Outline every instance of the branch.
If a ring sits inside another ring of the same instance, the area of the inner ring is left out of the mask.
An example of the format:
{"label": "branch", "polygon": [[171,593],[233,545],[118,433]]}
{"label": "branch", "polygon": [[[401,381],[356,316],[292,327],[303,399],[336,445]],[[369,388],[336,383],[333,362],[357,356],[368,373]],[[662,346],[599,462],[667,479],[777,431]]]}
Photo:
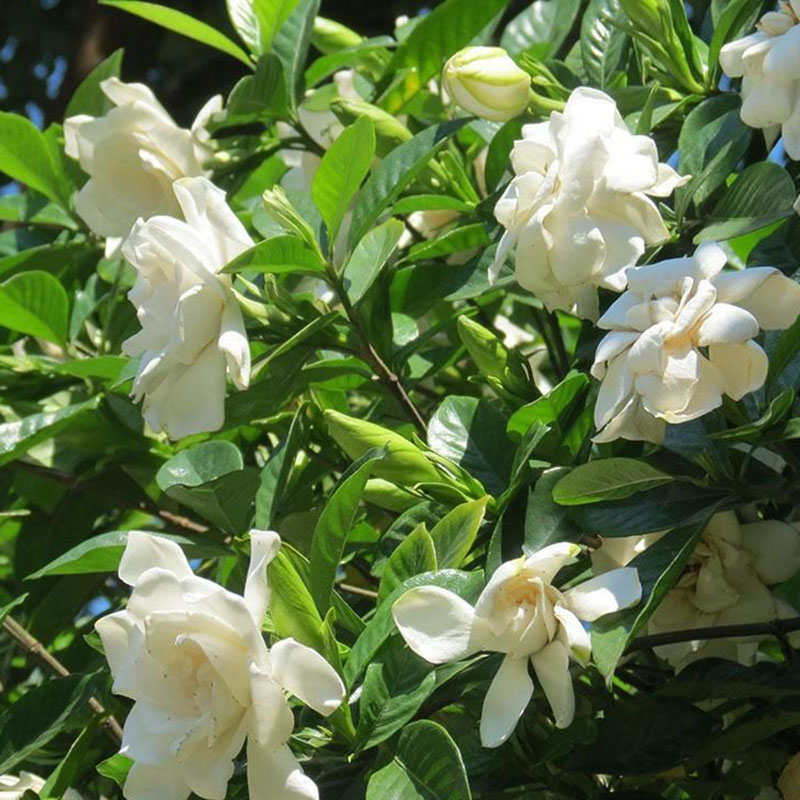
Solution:
{"label": "branch", "polygon": [[[48,668],[61,677],[68,677],[71,673],[56,657],[45,648],[43,644],[12,618],[8,615],[3,622],[3,627],[16,642],[31,656],[37,659]],[[118,722],[113,715],[107,713],[102,704],[95,697],[90,697],[88,703],[93,713],[100,717],[105,717],[102,724],[107,736],[118,745],[122,742],[122,729]]]}
{"label": "branch", "polygon": [[786,619],[777,619],[764,623],[757,623],[702,627],[692,629],[672,631],[644,636],[637,638],[628,646],[627,651],[636,651],[664,645],[689,641],[758,636],[771,636],[782,637],[789,633],[800,630],[800,616]]}
{"label": "branch", "polygon": [[328,273],[329,281],[335,289],[346,315],[354,327],[362,343],[365,356],[372,365],[381,381],[393,392],[424,439],[427,435],[427,424],[403,385],[399,377],[383,360],[371,343],[364,329],[360,318],[350,301],[338,275],[333,268],[329,268]]}

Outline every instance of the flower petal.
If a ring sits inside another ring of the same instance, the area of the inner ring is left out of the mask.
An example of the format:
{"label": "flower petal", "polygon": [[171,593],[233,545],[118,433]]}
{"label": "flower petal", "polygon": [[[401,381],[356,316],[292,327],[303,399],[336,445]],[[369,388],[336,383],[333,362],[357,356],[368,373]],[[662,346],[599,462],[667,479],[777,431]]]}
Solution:
{"label": "flower petal", "polygon": [[800,312],[800,285],[788,278],[772,267],[755,267],[735,272],[728,272],[718,275],[713,281],[717,289],[717,301],[734,304],[750,312],[758,321],[760,328],[764,330],[784,329],[792,325]]}
{"label": "flower petal", "polygon": [[742,547],[755,557],[754,565],[760,579],[767,585],[781,583],[793,577],[800,567],[800,534],[795,526],[776,520],[768,520],[741,525]]}
{"label": "flower petal", "polygon": [[281,687],[271,675],[252,664],[250,668],[251,696],[250,728],[248,734],[251,740],[268,749],[278,749],[288,741],[294,726],[294,717]]}
{"label": "flower petal", "polygon": [[119,565],[118,572],[120,580],[133,587],[139,580],[143,573],[150,569],[157,568],[167,571],[179,579],[194,575],[183,552],[178,544],[166,538],[153,535],[143,531],[129,531],[127,538],[127,543]]}
{"label": "flower petal", "polygon": [[696,338],[696,345],[703,346],[713,344],[742,343],[757,336],[759,331],[759,324],[755,317],[743,308],[725,303],[717,302],[703,317],[697,329]]}
{"label": "flower petal", "polygon": [[557,572],[565,565],[573,561],[580,552],[580,546],[570,542],[556,542],[537,551],[526,558],[524,564],[525,570],[534,573],[546,584],[550,584]]}
{"label": "flower petal", "polygon": [[591,641],[589,633],[578,618],[569,610],[561,605],[555,605],[553,610],[556,618],[560,624],[558,635],[559,640],[565,645],[571,655],[582,664],[587,664],[591,654]]}
{"label": "flower petal", "polygon": [[483,704],[480,726],[480,735],[483,746],[492,748],[500,746],[511,734],[533,695],[533,683],[528,672],[528,661],[527,657],[515,658],[509,655],[505,657],[491,683]]}
{"label": "flower petal", "polygon": [[276,532],[252,529],[249,534],[250,545],[251,549],[250,558],[243,596],[245,603],[250,611],[256,626],[260,629],[269,603],[269,591],[266,568],[277,555],[281,544],[280,536]]}
{"label": "flower petal", "polygon": [[277,642],[270,650],[274,677],[285,689],[322,715],[328,716],[340,706],[345,696],[345,688],[340,677],[327,661],[318,652],[290,638]]}
{"label": "flower petal", "polygon": [[481,649],[488,638],[484,623],[476,619],[475,612],[472,606],[454,593],[436,586],[423,586],[409,590],[393,604],[392,613],[398,629],[408,645],[414,652],[432,663],[441,664],[467,657]]}
{"label": "flower petal", "polygon": [[124,795],[127,800],[186,800],[192,791],[184,778],[178,765],[168,768],[155,767],[139,763],[134,763],[127,775],[124,786]]}
{"label": "flower petal", "polygon": [[[264,800],[265,795],[271,800],[319,800],[318,788],[311,778],[304,774],[297,760],[288,746],[273,748],[260,745],[250,737],[247,744],[247,778],[250,800]],[[148,799],[155,800],[155,796]]]}
{"label": "flower petal", "polygon": [[579,619],[591,622],[604,615],[634,606],[640,602],[642,595],[642,590],[637,570],[631,567],[625,567],[604,573],[567,590],[564,594],[570,609]]}
{"label": "flower petal", "polygon": [[709,348],[709,361],[716,369],[721,385],[721,390],[736,401],[763,386],[767,376],[769,362],[766,354],[761,347],[751,340],[743,344],[712,344]]}
{"label": "flower petal", "polygon": [[566,728],[573,722],[575,709],[575,700],[573,684],[569,669],[569,657],[566,647],[559,641],[554,641],[530,657],[534,670],[552,710],[557,728]]}

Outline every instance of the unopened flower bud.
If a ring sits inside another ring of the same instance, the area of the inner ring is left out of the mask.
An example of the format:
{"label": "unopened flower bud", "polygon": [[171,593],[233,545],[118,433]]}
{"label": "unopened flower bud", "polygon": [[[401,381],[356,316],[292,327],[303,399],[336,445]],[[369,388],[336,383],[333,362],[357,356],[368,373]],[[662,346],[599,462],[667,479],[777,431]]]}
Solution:
{"label": "unopened flower bud", "polygon": [[515,63],[502,47],[468,47],[455,54],[445,65],[443,74],[444,88],[451,98],[465,110],[485,119],[496,121],[506,121],[522,113],[528,105],[531,77]]}

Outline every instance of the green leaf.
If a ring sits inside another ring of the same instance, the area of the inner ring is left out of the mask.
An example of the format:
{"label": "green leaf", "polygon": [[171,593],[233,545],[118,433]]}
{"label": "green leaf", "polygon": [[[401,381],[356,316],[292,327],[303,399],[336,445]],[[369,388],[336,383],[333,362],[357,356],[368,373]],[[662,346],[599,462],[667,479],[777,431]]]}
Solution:
{"label": "green leaf", "polygon": [[268,51],[276,34],[287,21],[298,5],[299,0],[252,0],[255,14],[258,25],[261,52]]}
{"label": "green leaf", "polygon": [[417,211],[440,210],[450,210],[460,213],[468,213],[472,207],[464,201],[460,199],[446,195],[430,194],[416,194],[400,198],[393,206],[393,213],[400,215],[409,214]]}
{"label": "green leaf", "polygon": [[391,762],[372,774],[367,785],[366,800],[466,800],[471,800],[471,793],[464,763],[457,745],[443,727],[431,720],[420,720],[407,726],[400,735]]}
{"label": "green leaf", "polygon": [[409,722],[437,686],[436,674],[429,665],[411,651],[399,637],[395,637],[382,648],[378,656],[379,660],[370,664],[367,668],[359,701],[359,716],[355,747],[360,750],[372,747],[384,741]]}
{"label": "green leaf", "polygon": [[529,495],[525,518],[523,551],[529,556],[548,545],[562,541],[579,541],[580,533],[568,519],[568,509],[553,500],[553,488],[570,471],[564,467],[556,467],[544,471],[536,481],[532,491]]}
{"label": "green leaf", "polygon": [[471,397],[453,396],[446,399],[437,409],[429,423],[428,432],[428,444],[435,452],[457,463],[484,485],[487,491],[496,496],[502,493],[509,481],[513,450],[505,433],[506,419],[487,401]]}
{"label": "green leaf", "polygon": [[284,23],[276,31],[272,42],[273,50],[282,63],[287,97],[293,110],[302,97],[304,89],[303,74],[315,20],[319,10],[320,0],[299,0]]}
{"label": "green leaf", "polygon": [[584,69],[592,84],[600,88],[608,86],[613,76],[622,66],[628,49],[629,39],[626,33],[615,26],[614,22],[618,21],[624,17],[619,0],[591,0],[583,16],[581,27],[581,55]]}
{"label": "green leaf", "polygon": [[281,638],[292,637],[298,641],[321,652],[324,646],[322,629],[323,621],[307,586],[282,548],[278,555],[268,566],[268,576],[270,588],[270,615],[276,631]]}
{"label": "green leaf", "polygon": [[378,602],[382,602],[395,590],[407,580],[418,574],[435,571],[437,567],[436,553],[433,541],[424,523],[415,528],[395,549],[385,563],[378,591]]}
{"label": "green leaf", "polygon": [[244,466],[242,454],[233,443],[221,440],[200,443],[180,452],[162,465],[156,476],[157,485],[164,491],[177,484],[190,487],[199,486],[231,472],[242,470]]}
{"label": "green leaf", "polygon": [[576,467],[556,484],[553,491],[553,499],[561,505],[577,505],[608,500],[618,500],[626,498],[638,492],[644,491],[675,481],[674,477],[663,472],[638,459],[622,458],[610,458],[593,461]]}
{"label": "green leaf", "polygon": [[302,404],[295,413],[286,436],[272,452],[261,470],[259,487],[255,499],[255,527],[262,529],[271,529],[281,504],[298,450],[304,438],[303,421],[307,406]]}
{"label": "green leaf", "polygon": [[485,30],[504,9],[509,0],[484,0],[480,3],[473,0],[445,0],[419,21],[409,35],[401,41],[387,70],[387,76],[405,70],[413,70],[410,86],[402,96],[392,96],[392,102],[384,106],[389,113],[395,113],[432,78],[438,75],[447,59],[459,50],[469,44]]}
{"label": "green leaf", "polygon": [[523,53],[542,61],[554,57],[566,38],[574,24],[581,6],[581,0],[535,0],[532,4],[508,23],[502,35],[500,44],[512,57]]}
{"label": "green leaf", "polygon": [[288,114],[286,89],[283,74],[283,66],[279,58],[273,53],[266,53],[259,58],[254,74],[245,76],[239,80],[230,93],[225,109],[227,123],[247,123],[254,119],[259,120],[264,118],[283,117]]}
{"label": "green leaf", "polygon": [[382,452],[373,450],[364,454],[350,469],[340,482],[325,506],[315,527],[312,539],[310,557],[311,568],[310,581],[310,590],[320,614],[324,616],[330,607],[337,569],[346,545],[348,535],[354,523],[366,482],[370,475],[376,461],[383,457]]}
{"label": "green leaf", "polygon": [[47,679],[40,685],[29,689],[15,702],[0,714],[0,774],[8,773],[17,765],[45,746],[66,728],[74,724],[74,716],[84,705],[93,693],[96,675],[73,675],[67,677]]}
{"label": "green leaf", "polygon": [[417,586],[432,585],[447,589],[470,601],[474,601],[483,587],[483,574],[479,572],[472,573],[449,569],[444,569],[436,572],[418,575],[408,580],[380,604],[364,630],[359,636],[350,651],[345,665],[344,674],[347,685],[351,686],[374,657],[383,644],[396,629],[391,610],[393,603],[408,590]]}
{"label": "green leaf", "polygon": [[97,117],[103,116],[109,109],[111,103],[102,91],[99,83],[111,77],[119,77],[121,70],[124,51],[119,48],[94,68],[76,89],[69,102],[64,114],[64,119],[81,114]]}
{"label": "green leaf", "polygon": [[324,271],[326,265],[317,252],[312,250],[302,239],[289,234],[276,236],[259,243],[242,253],[226,265],[220,272],[228,274],[246,271],[280,274],[290,272],[294,273],[298,272],[319,273]]}
{"label": "green leaf", "polygon": [[435,550],[437,564],[440,569],[459,568],[470,551],[474,543],[485,514],[488,498],[483,498],[478,500],[463,503],[457,506],[449,512],[431,529],[430,534]]}
{"label": "green leaf", "polygon": [[628,645],[643,627],[668,591],[679,578],[711,518],[717,509],[706,510],[700,521],[672,530],[635,558],[628,566],[637,569],[642,588],[642,600],[637,606],[602,617],[593,623],[591,633],[593,657],[602,674],[609,680],[620,658]]}
{"label": "green leaf", "polygon": [[732,0],[727,3],[715,24],[709,48],[707,60],[714,82],[721,68],[719,64],[719,54],[722,47],[727,43],[744,35],[752,29],[762,10],[763,6],[762,0]]}
{"label": "green leaf", "polygon": [[747,150],[751,137],[751,130],[741,121],[739,113],[740,99],[735,95],[727,94],[708,98],[689,113],[681,129],[678,145],[680,158],[679,169],[682,174],[693,176],[689,182],[676,190],[676,214],[679,220],[683,217],[692,201],[698,206],[705,202],[723,183]]}
{"label": "green leaf", "polygon": [[245,530],[251,517],[251,509],[259,483],[259,471],[251,467],[244,467],[242,455],[236,446],[222,439],[197,444],[181,452],[161,466],[156,476],[157,485],[169,496],[190,508],[212,524],[231,534],[241,535]]}
{"label": "green leaf", "polygon": [[252,69],[253,63],[246,52],[225,35],[209,25],[185,13],[173,8],[139,0],[98,0],[101,4],[114,7],[145,19],[169,30],[230,55]]}
{"label": "green leaf", "polygon": [[372,173],[357,197],[354,208],[349,236],[349,245],[351,249],[360,241],[381,215],[399,196],[408,184],[415,179],[432,157],[443,147],[447,140],[466,124],[466,118],[447,122],[424,129],[410,140],[400,145],[389,153]]}
{"label": "green leaf", "polygon": [[[116,572],[128,541],[129,530],[116,530],[97,535],[87,539],[69,550],[40,569],[27,576],[26,580],[34,580],[53,575],[72,575]],[[151,535],[171,540],[179,544],[189,558],[210,558],[230,555],[232,551],[211,541],[204,541],[201,537],[190,538],[150,531]]]}
{"label": "green leaf", "polygon": [[0,172],[38,192],[64,207],[69,205],[70,184],[60,165],[44,136],[29,119],[20,115],[7,112],[0,112]]}
{"label": "green leaf", "polygon": [[66,291],[57,278],[46,272],[33,270],[17,274],[0,285],[0,321],[3,327],[33,336],[42,338],[64,346],[68,334],[69,300]]}
{"label": "green leaf", "polygon": [[792,326],[780,333],[779,337],[769,353],[769,368],[765,385],[767,393],[771,396],[776,390],[780,391],[785,388],[794,388],[795,374],[789,375],[790,380],[781,380],[791,371],[787,370],[800,353],[800,318]]}
{"label": "green leaf", "polygon": [[99,774],[115,782],[121,789],[123,788],[129,772],[134,763],[132,759],[118,753],[98,764],[96,769]]}
{"label": "green leaf", "polygon": [[226,6],[231,23],[239,36],[252,54],[257,55],[262,53],[260,29],[259,23],[254,6],[258,0],[226,0]]}
{"label": "green leaf", "polygon": [[437,236],[432,241],[419,242],[411,247],[404,261],[413,262],[433,259],[476,248],[485,248],[491,243],[483,223],[474,223],[461,226]]}
{"label": "green leaf", "polygon": [[100,401],[99,395],[91,400],[63,407],[55,411],[49,411],[31,415],[15,421],[0,424],[0,466],[12,461],[41,442],[56,435],[85,417],[96,409]]}
{"label": "green leaf", "polygon": [[355,305],[361,300],[370,288],[391,256],[405,230],[404,224],[399,220],[392,218],[369,231],[358,243],[344,268],[343,275],[344,286],[351,303]]}
{"label": "green leaf", "polygon": [[[17,194],[9,194],[0,196],[0,220],[12,222],[24,222],[36,225],[57,226],[77,230],[78,226],[74,219],[59,205],[50,202],[44,197],[33,191],[27,191]],[[23,257],[32,250],[40,251],[49,250],[55,246],[49,245],[41,247],[32,247],[21,251],[14,256],[10,256],[0,259],[0,275],[8,271],[2,267],[8,258]],[[85,245],[79,245],[80,249],[85,249]],[[64,245],[69,248],[75,245]]]}
{"label": "green leaf", "polygon": [[761,162],[748,166],[727,190],[707,218],[708,223],[694,238],[695,244],[706,241],[728,239],[748,233],[795,214],[793,207],[796,197],[794,182],[786,170],[771,162]]}
{"label": "green leaf", "polygon": [[368,173],[375,151],[375,132],[371,121],[365,117],[360,117],[351,125],[345,128],[324,155],[314,176],[311,189],[314,202],[327,226],[329,244],[332,249],[337,236],[339,228],[353,197]]}
{"label": "green leaf", "polygon": [[344,67],[351,66],[367,61],[369,56],[382,53],[386,48],[394,45],[394,38],[387,36],[376,36],[362,41],[349,47],[324,55],[313,62],[305,72],[305,82],[308,87],[314,86]]}

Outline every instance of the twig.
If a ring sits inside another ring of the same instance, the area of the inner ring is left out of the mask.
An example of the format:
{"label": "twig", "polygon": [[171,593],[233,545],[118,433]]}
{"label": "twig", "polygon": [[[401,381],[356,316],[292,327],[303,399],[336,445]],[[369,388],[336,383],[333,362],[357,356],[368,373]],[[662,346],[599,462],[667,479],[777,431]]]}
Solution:
{"label": "twig", "polygon": [[[47,667],[61,677],[67,677],[71,675],[70,671],[31,634],[11,617],[7,616],[3,622],[3,627],[16,642],[31,656],[37,659]],[[118,745],[122,740],[122,729],[118,722],[112,714],[107,714],[106,709],[95,697],[90,697],[88,703],[93,713],[104,718],[102,725],[107,735]]]}
{"label": "twig", "polygon": [[159,510],[158,515],[169,522],[175,525],[197,533],[205,533],[209,531],[209,527],[193,521],[187,517],[175,514],[165,510]]}
{"label": "twig", "polygon": [[627,651],[633,651],[647,649],[659,646],[690,641],[770,635],[780,637],[789,633],[800,630],[800,617],[777,619],[764,623],[757,623],[702,627],[692,629],[672,631],[644,636],[637,638],[628,646]]}
{"label": "twig", "polygon": [[373,599],[377,599],[378,595],[377,592],[349,584],[344,583],[340,583],[338,587],[347,592]]}
{"label": "twig", "polygon": [[394,393],[423,438],[427,437],[427,426],[424,419],[402,384],[399,377],[383,360],[371,343],[364,329],[360,318],[350,301],[339,277],[332,267],[328,271],[329,281],[335,289],[344,310],[348,318],[353,325],[362,343],[365,355],[372,365],[381,381]]}

